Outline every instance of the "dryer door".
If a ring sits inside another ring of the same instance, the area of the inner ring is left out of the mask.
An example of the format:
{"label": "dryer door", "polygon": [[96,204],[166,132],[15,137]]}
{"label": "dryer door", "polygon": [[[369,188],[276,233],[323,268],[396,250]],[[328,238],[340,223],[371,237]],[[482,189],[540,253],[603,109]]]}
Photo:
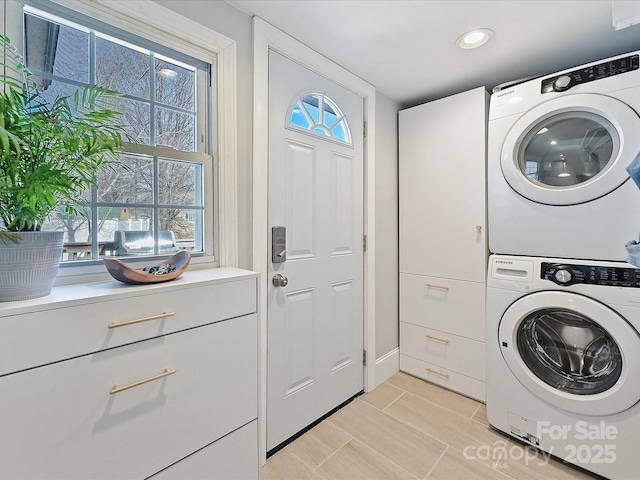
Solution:
{"label": "dryer door", "polygon": [[556,98],[541,104],[525,113],[514,125],[505,138],[501,154],[501,166],[504,177],[513,190],[531,201],[549,205],[573,205],[588,202],[604,196],[617,188],[629,178],[625,169],[640,151],[640,119],[633,109],[624,103],[611,97],[594,94],[573,94]]}
{"label": "dryer door", "polygon": [[627,321],[610,308],[590,298],[577,294],[555,291],[532,293],[514,302],[504,313],[499,326],[499,344],[504,359],[512,373],[532,394],[553,405],[571,412],[587,415],[610,415],[627,409],[640,400],[640,335]]}

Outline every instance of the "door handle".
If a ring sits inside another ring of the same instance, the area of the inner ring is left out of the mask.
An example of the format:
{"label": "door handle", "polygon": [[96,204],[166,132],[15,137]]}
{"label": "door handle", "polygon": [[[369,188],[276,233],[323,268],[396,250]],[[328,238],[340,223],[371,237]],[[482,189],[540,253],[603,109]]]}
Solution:
{"label": "door handle", "polygon": [[287,286],[288,282],[288,281],[287,277],[281,274],[275,274],[272,279],[272,282],[274,286],[279,287],[283,287]]}

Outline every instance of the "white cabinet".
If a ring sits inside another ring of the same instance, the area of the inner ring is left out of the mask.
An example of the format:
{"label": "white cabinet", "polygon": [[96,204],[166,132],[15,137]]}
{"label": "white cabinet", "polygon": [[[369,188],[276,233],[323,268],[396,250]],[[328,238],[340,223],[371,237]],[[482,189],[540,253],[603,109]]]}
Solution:
{"label": "white cabinet", "polygon": [[182,279],[153,286],[126,286],[113,282],[80,286],[57,287],[49,298],[0,305],[0,395],[2,399],[0,449],[0,479],[143,479],[157,474],[157,478],[195,479],[202,478],[258,479],[257,394],[258,334],[256,308],[257,274],[234,269],[186,272]]}
{"label": "white cabinet", "polygon": [[486,224],[486,132],[489,95],[482,87],[401,111],[399,121],[400,323],[400,370],[484,401],[485,284],[487,263]]}

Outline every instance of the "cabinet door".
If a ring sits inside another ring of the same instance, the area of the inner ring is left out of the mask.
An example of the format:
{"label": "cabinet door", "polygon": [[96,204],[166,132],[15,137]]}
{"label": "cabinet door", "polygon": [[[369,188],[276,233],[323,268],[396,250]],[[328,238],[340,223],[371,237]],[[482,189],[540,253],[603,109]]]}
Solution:
{"label": "cabinet door", "polygon": [[399,174],[400,272],[481,282],[485,282],[487,253],[485,214],[486,154],[486,134],[488,95],[483,87],[401,111],[399,115]]}
{"label": "cabinet door", "polygon": [[[161,292],[133,287],[130,291],[137,292],[136,296],[115,299],[111,296],[98,297],[89,301],[83,299],[83,304],[61,308],[54,304],[46,310],[3,317],[0,323],[0,375],[34,367],[183,330],[210,323],[251,313],[256,311],[255,279],[249,279],[181,289],[163,288]],[[113,323],[123,325],[116,328],[109,327]],[[103,284],[95,284],[94,288],[101,289]]]}
{"label": "cabinet door", "polygon": [[[8,479],[83,479],[142,479],[159,471],[256,418],[257,414],[257,319],[253,314],[88,355],[0,378],[0,397],[2,401],[0,412],[0,477]],[[112,389],[115,385],[132,387],[115,394]]]}
{"label": "cabinet door", "polygon": [[481,283],[446,279],[400,273],[400,321],[433,329],[484,342],[486,337],[485,316],[485,285]]}
{"label": "cabinet door", "polygon": [[248,424],[157,474],[148,478],[154,480],[258,480],[259,475],[257,419]]}

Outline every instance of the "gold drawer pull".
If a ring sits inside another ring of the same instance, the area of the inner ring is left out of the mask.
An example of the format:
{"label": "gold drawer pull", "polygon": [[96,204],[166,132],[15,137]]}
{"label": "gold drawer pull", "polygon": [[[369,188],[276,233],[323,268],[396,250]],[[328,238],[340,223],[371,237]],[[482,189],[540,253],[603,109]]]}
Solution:
{"label": "gold drawer pull", "polygon": [[424,336],[428,339],[438,341],[447,344],[450,342],[448,341],[450,340],[437,337],[428,334]]}
{"label": "gold drawer pull", "polygon": [[430,368],[426,368],[425,370],[429,372],[443,377],[447,379],[449,378],[449,374],[442,373],[434,370]]}
{"label": "gold drawer pull", "polygon": [[134,320],[119,322],[113,322],[108,325],[108,328],[111,329],[130,325],[161,319],[168,317],[174,316],[176,314],[173,312],[164,312],[160,314],[147,317]]}
{"label": "gold drawer pull", "polygon": [[427,288],[432,288],[441,289],[447,291],[449,290],[449,287],[433,284],[428,283],[426,284],[425,284]]}
{"label": "gold drawer pull", "polygon": [[176,373],[178,371],[175,369],[164,368],[163,373],[154,376],[131,384],[123,386],[116,385],[110,390],[110,394],[114,394],[139,386],[163,378]]}

